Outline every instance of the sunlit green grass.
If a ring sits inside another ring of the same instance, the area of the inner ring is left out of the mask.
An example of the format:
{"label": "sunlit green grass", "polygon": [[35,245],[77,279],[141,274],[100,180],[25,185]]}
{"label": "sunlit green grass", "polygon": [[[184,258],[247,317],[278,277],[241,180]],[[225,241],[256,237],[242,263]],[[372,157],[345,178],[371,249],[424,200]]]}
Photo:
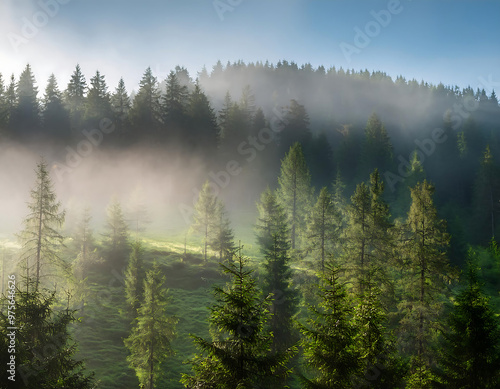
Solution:
{"label": "sunlit green grass", "polygon": [[83,310],[77,312],[81,319],[81,323],[76,324],[74,336],[79,345],[79,350],[76,357],[85,361],[88,370],[95,372],[95,376],[101,383],[100,388],[138,388],[138,383],[134,371],[128,367],[126,360],[127,351],[122,339],[128,335],[129,328],[128,323],[120,313],[124,308],[123,287],[117,282],[114,286],[109,285],[109,276],[99,277],[105,282],[89,284],[89,297]]}
{"label": "sunlit green grass", "polygon": [[[182,239],[170,238],[155,239],[148,237],[142,240],[145,248],[145,267],[148,268],[155,261],[159,264],[165,276],[170,298],[168,313],[178,318],[177,334],[171,345],[176,353],[168,359],[164,367],[165,375],[158,387],[183,388],[179,381],[181,374],[190,372],[190,365],[183,363],[192,357],[196,351],[189,333],[208,338],[208,306],[213,303],[212,288],[214,284],[224,283],[224,277],[220,271],[216,258],[212,257],[205,263],[200,252],[196,252],[195,247],[189,247],[187,255],[184,255],[184,243]],[[123,344],[123,340],[129,334],[131,317],[127,315],[124,293],[123,282],[111,273],[95,272],[90,275],[90,295],[83,311],[78,312],[83,321],[75,327],[75,339],[79,344],[78,358],[85,360],[88,369],[94,371],[103,388],[138,388],[138,382],[134,371],[128,367],[126,359],[128,351]]]}

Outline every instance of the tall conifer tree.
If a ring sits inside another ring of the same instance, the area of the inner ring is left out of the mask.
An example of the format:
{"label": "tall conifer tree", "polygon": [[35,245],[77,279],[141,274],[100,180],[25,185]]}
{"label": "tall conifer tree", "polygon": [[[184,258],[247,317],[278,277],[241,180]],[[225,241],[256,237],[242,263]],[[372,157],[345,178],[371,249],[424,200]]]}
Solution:
{"label": "tall conifer tree", "polygon": [[144,299],[138,310],[138,315],[134,323],[130,336],[124,340],[126,347],[131,351],[127,359],[131,367],[135,370],[141,386],[146,389],[154,389],[162,373],[162,364],[166,358],[174,353],[171,343],[175,334],[177,319],[166,314],[166,308],[168,304],[168,291],[165,287],[165,277],[161,273],[159,266],[155,263],[152,269],[147,272],[144,282]]}
{"label": "tall conifer tree", "polygon": [[37,135],[40,128],[40,105],[37,97],[38,89],[36,86],[36,81],[30,66],[28,63],[20,76],[16,86],[17,104],[13,112],[12,121],[12,126],[16,129],[17,135],[22,139],[31,137]]}
{"label": "tall conifer tree", "polygon": [[160,109],[160,94],[158,88],[158,84],[157,80],[154,76],[150,67],[148,67],[144,73],[139,85],[139,89],[133,100],[130,112],[130,117],[132,128],[134,132],[133,138],[137,138],[144,136],[158,136],[161,122],[160,119],[161,114]]}
{"label": "tall conifer tree", "polygon": [[129,253],[129,230],[122,209],[121,205],[116,197],[113,197],[107,209],[107,217],[105,226],[106,230],[103,234],[104,237],[103,244],[108,266],[118,266],[120,271],[123,270],[120,268],[125,266]]}
{"label": "tall conifer tree", "polygon": [[290,228],[291,249],[299,248],[299,235],[305,231],[305,218],[309,210],[312,194],[312,189],[310,185],[311,179],[305,160],[300,143],[295,143],[290,149],[282,161],[280,175],[278,179],[279,186],[278,191],[278,198],[282,206],[286,211]]}
{"label": "tall conifer tree", "polygon": [[70,112],[71,128],[72,133],[75,134],[82,129],[82,123],[85,112],[85,106],[87,87],[86,81],[79,64],[77,64],[68,84],[64,95],[67,108]]}
{"label": "tall conifer tree", "polygon": [[203,240],[203,248],[204,260],[207,261],[207,256],[209,244],[214,230],[214,227],[217,221],[217,198],[212,192],[208,179],[204,184],[200,192],[198,200],[195,206],[194,220],[191,228],[196,232],[202,234]]}
{"label": "tall conifer tree", "polygon": [[[97,386],[92,374],[87,374],[82,361],[76,360],[74,356],[77,351],[77,344],[72,340],[70,328],[71,324],[78,321],[74,312],[68,308],[62,310],[57,308],[55,292],[46,293],[32,287],[27,291],[21,288],[16,291],[16,304],[15,323],[19,330],[15,331],[16,335],[15,344],[15,354],[3,352],[3,356],[15,355],[16,367],[15,381],[10,381],[6,366],[0,373],[0,379],[3,383],[2,387],[29,389],[56,389],[60,388],[85,389],[93,389]],[[11,319],[2,312],[0,316],[0,333],[1,337],[0,344],[7,351],[8,332],[7,327],[12,327]],[[36,279],[30,279],[25,282],[37,285]],[[3,363],[6,358],[2,357]]]}
{"label": "tall conifer tree", "polygon": [[260,291],[251,275],[251,271],[246,269],[246,261],[242,256],[240,252],[235,259],[226,265],[222,265],[223,271],[232,278],[225,288],[215,287],[215,294],[217,301],[210,309],[211,314],[209,320],[212,327],[213,340],[209,341],[199,337],[193,336],[195,343],[201,352],[191,362],[193,370],[193,375],[184,374],[181,381],[188,388],[248,389],[266,384],[271,388],[279,386],[290,372],[286,368],[286,364],[293,350],[280,354],[269,354],[272,341],[272,335],[264,329],[269,317],[269,299],[263,299]]}
{"label": "tall conifer tree", "polygon": [[489,299],[484,292],[478,276],[477,254],[469,248],[467,268],[465,274],[465,287],[457,295],[450,313],[446,321],[446,326],[444,332],[444,339],[440,349],[439,365],[441,369],[442,387],[451,388],[497,388],[500,384],[500,329],[497,317],[489,303]]}
{"label": "tall conifer tree", "polygon": [[320,262],[320,267],[322,271],[327,257],[333,254],[334,246],[339,243],[337,241],[340,231],[340,216],[334,206],[333,200],[326,187],[322,187],[318,199],[309,216],[307,231],[308,242],[310,246],[309,248]]}
{"label": "tall conifer tree", "polygon": [[324,274],[320,274],[322,281],[318,293],[320,300],[319,307],[309,306],[311,317],[305,325],[300,325],[300,330],[303,336],[301,343],[307,365],[310,369],[312,377],[302,377],[305,388],[323,388],[327,389],[351,388],[357,374],[361,373],[361,357],[356,348],[356,340],[357,329],[351,322],[353,311],[344,285],[339,279],[339,270],[329,264]]}
{"label": "tall conifer tree", "polygon": [[429,387],[433,377],[430,367],[432,356],[430,348],[430,342],[437,329],[438,317],[442,307],[442,303],[438,298],[440,294],[445,292],[445,282],[452,274],[446,255],[446,250],[449,240],[444,220],[438,219],[437,212],[432,199],[434,188],[425,180],[411,189],[412,203],[405,226],[405,234],[402,244],[402,252],[405,259],[405,274],[403,281],[406,287],[407,297],[398,305],[403,316],[400,325],[400,330],[405,337],[407,350],[413,357],[408,378],[411,387]]}
{"label": "tall conifer tree", "polygon": [[52,182],[48,171],[46,162],[43,159],[37,164],[35,185],[30,194],[30,201],[28,205],[29,212],[23,223],[25,227],[20,234],[22,245],[22,253],[21,258],[26,267],[27,276],[27,280],[33,278],[34,282],[35,290],[38,290],[42,275],[43,267],[53,264],[62,265],[63,263],[60,258],[58,252],[62,245],[64,239],[59,231],[65,219],[65,212],[61,209],[61,203],[57,201]]}
{"label": "tall conifer tree", "polygon": [[43,117],[43,128],[45,133],[57,139],[68,139],[71,134],[70,127],[70,120],[69,113],[64,106],[62,98],[62,94],[59,90],[55,76],[52,73],[48,81],[43,101],[43,109],[42,113]]}

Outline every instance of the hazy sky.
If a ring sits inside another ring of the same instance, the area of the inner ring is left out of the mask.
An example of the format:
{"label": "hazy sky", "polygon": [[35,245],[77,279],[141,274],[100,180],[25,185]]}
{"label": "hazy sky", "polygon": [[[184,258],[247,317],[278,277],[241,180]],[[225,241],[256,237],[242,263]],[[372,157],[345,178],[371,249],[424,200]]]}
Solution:
{"label": "hazy sky", "polygon": [[319,65],[385,71],[394,77],[401,74],[408,78],[449,85],[495,88],[500,92],[500,1],[424,1],[392,0],[388,1],[290,0],[0,0],[0,71],[6,79],[12,72],[17,76],[28,61],[34,69],[40,89],[44,89],[49,73],[55,72],[61,88],[65,88],[76,63],[80,63],[87,80],[99,69],[106,77],[110,90],[114,89],[120,76],[124,77],[128,90],[135,89],[146,67],[150,66],[161,81],[176,64],[187,67],[193,77],[205,64],[210,71],[216,61],[269,61],[275,63],[281,58],[301,64],[309,62],[315,67]]}

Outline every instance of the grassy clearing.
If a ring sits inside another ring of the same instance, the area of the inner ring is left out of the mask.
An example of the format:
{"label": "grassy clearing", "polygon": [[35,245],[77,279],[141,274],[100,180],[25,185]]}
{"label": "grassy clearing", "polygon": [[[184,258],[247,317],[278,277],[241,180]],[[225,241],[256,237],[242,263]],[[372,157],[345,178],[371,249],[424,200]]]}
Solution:
{"label": "grassy clearing", "polygon": [[110,286],[111,276],[97,274],[93,276],[101,282],[91,282],[89,286],[90,296],[83,310],[78,311],[82,321],[75,327],[74,338],[79,344],[79,351],[75,357],[85,360],[88,370],[95,372],[95,376],[101,382],[100,387],[112,389],[138,388],[138,383],[134,371],[128,367],[126,360],[127,351],[122,341],[128,334],[129,329],[128,322],[121,313],[124,309],[123,287],[119,284]]}
{"label": "grassy clearing", "polygon": [[[210,311],[206,308],[213,303],[212,286],[225,282],[215,258],[205,264],[200,253],[190,253],[184,255],[184,247],[178,251],[179,241],[165,239],[155,240],[149,237],[143,241],[146,249],[144,266],[149,267],[155,261],[160,265],[165,275],[171,301],[167,312],[178,317],[177,335],[171,344],[176,353],[166,361],[164,368],[165,376],[158,387],[183,388],[179,381],[181,374],[190,372],[190,366],[184,363],[193,356],[196,351],[189,334],[209,338],[207,317]],[[94,272],[89,277],[89,297],[83,310],[79,312],[82,322],[74,327],[74,338],[80,344],[77,358],[85,360],[88,369],[95,372],[96,378],[100,380],[102,388],[119,389],[138,388],[138,381],[133,370],[129,368],[126,359],[128,351],[123,344],[123,339],[129,335],[131,317],[127,317],[124,292],[122,281],[116,273]]]}

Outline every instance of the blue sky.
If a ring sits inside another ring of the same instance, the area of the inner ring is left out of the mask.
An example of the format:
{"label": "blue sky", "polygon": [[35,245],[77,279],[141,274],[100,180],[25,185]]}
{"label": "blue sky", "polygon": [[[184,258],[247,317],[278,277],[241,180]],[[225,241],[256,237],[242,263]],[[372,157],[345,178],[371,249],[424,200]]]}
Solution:
{"label": "blue sky", "polygon": [[[209,70],[219,58],[223,62],[268,60],[275,63],[280,59],[317,65],[385,71],[393,77],[401,74],[407,78],[452,85],[492,88],[500,89],[500,1],[481,1],[399,0],[365,0],[157,0],[2,0],[0,7],[0,71],[6,79],[13,72],[17,77],[26,63],[30,62],[42,89],[50,73],[55,72],[61,87],[65,87],[77,62],[89,79],[98,68],[106,77],[110,89],[114,89],[120,76],[124,77],[128,89],[136,89],[139,79],[149,65],[160,79],[165,78],[169,71],[178,64],[187,67],[193,77],[205,64]],[[372,33],[361,47],[356,47],[355,38],[359,30]],[[371,11],[390,16],[390,20],[382,27]],[[343,53],[341,45],[356,49],[349,59]],[[26,28],[27,23],[39,22],[34,31]],[[218,13],[214,4],[226,8]],[[389,8],[399,12],[390,13]]]}

